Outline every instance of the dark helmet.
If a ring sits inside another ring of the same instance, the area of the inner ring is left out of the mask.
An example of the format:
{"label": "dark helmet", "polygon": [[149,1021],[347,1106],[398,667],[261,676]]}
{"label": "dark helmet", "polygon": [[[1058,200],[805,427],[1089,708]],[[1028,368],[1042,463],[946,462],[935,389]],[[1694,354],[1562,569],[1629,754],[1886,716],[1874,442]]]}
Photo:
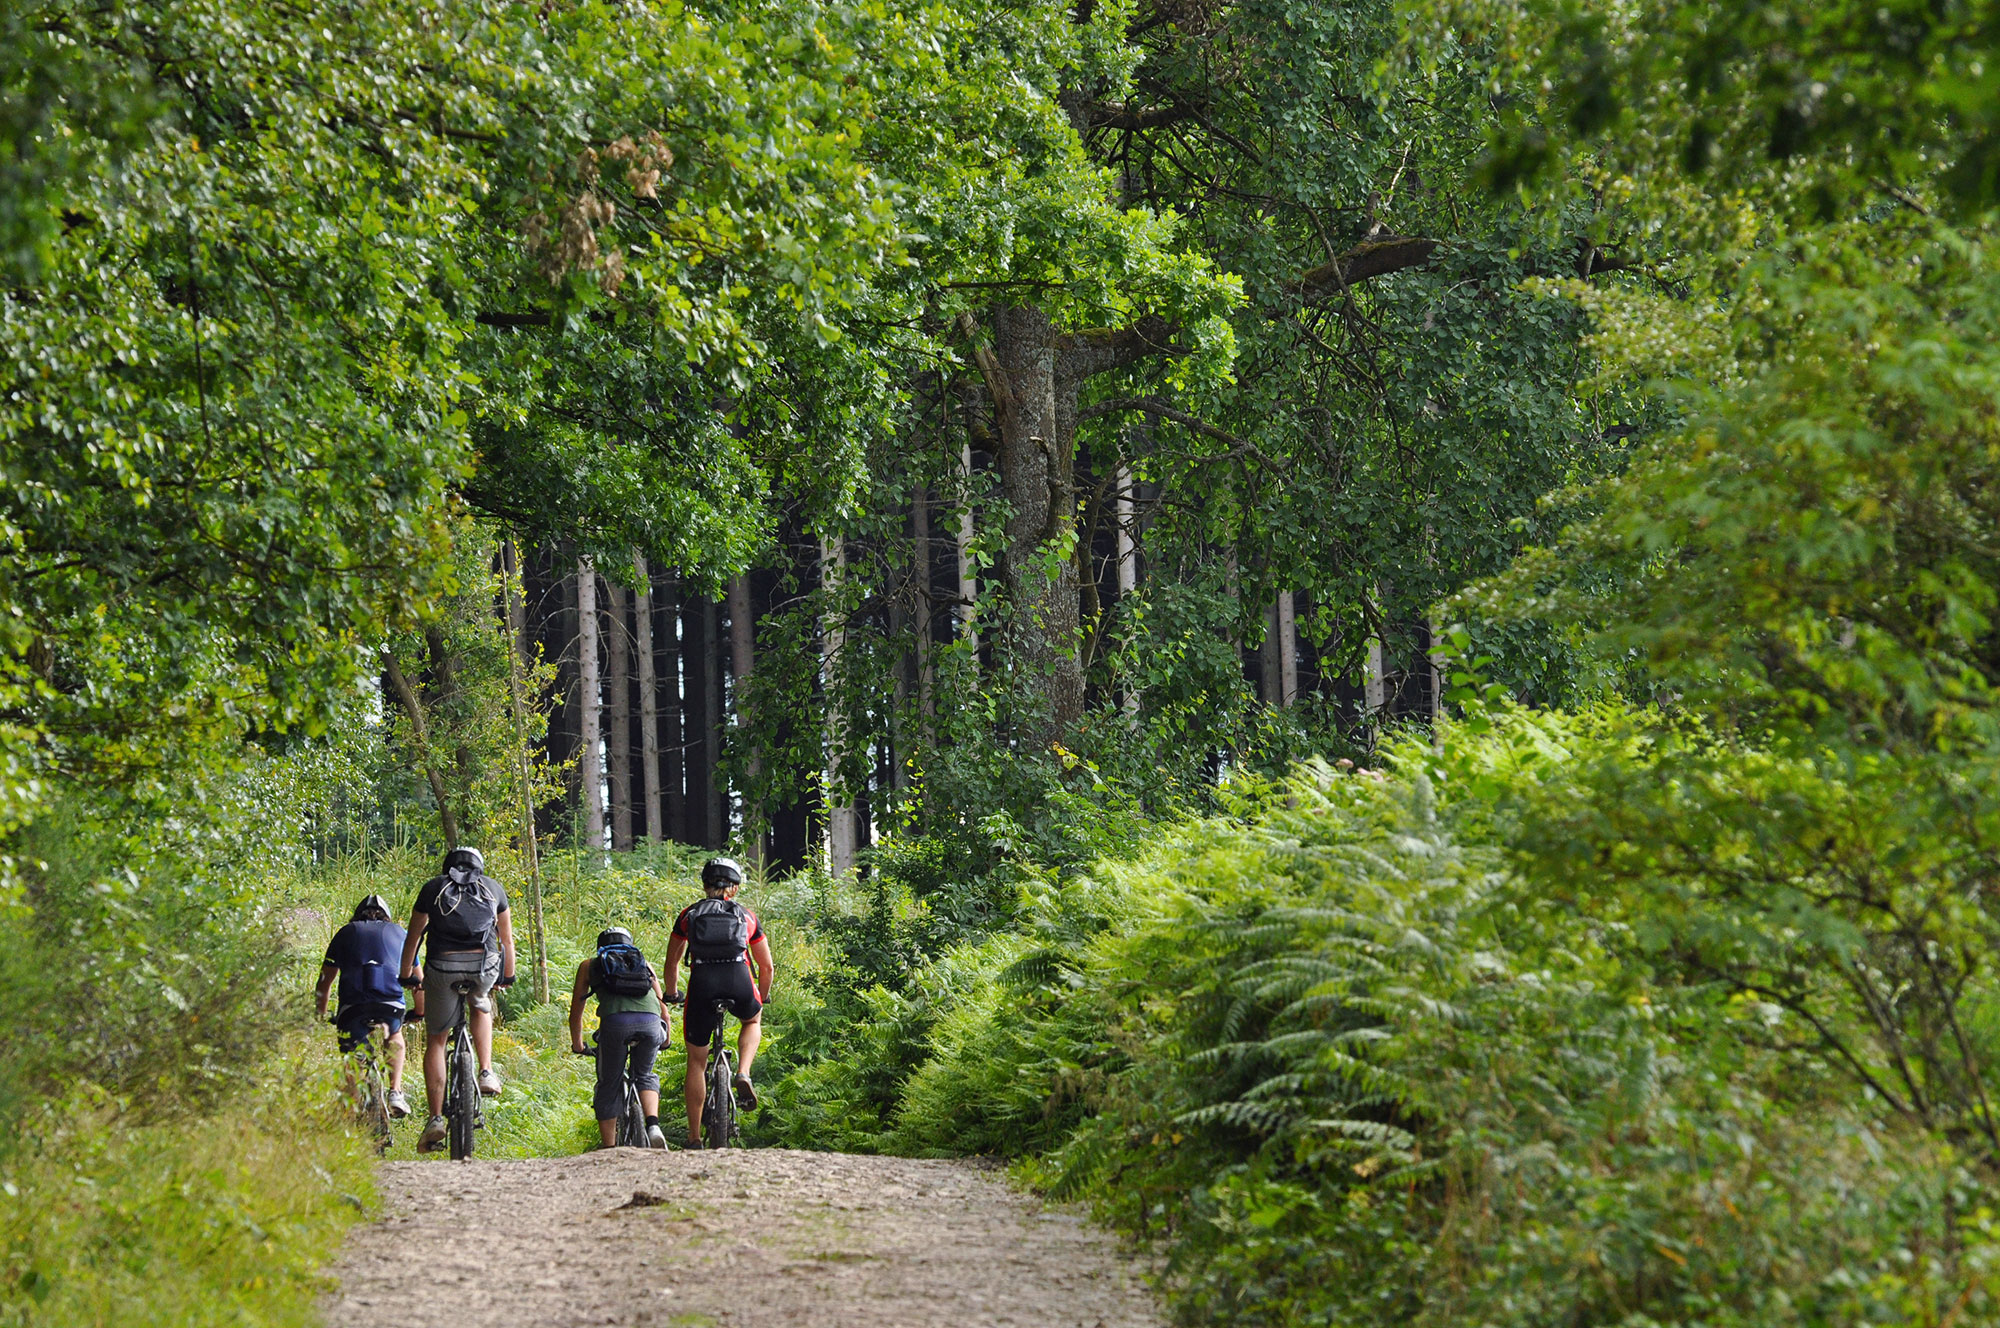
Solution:
{"label": "dark helmet", "polygon": [[475,873],[484,873],[484,858],[477,849],[469,846],[460,846],[450,850],[444,857],[441,871],[448,873],[453,867],[470,867]]}
{"label": "dark helmet", "polygon": [[353,922],[374,921],[389,921],[391,915],[384,900],[377,894],[370,893],[357,904],[352,917]]}
{"label": "dark helmet", "polygon": [[600,931],[595,942],[599,950],[611,945],[634,945],[633,935],[626,928],[614,926]]}
{"label": "dark helmet", "polygon": [[718,857],[709,860],[702,868],[701,877],[704,888],[710,889],[731,885],[741,885],[744,879],[743,870],[737,862],[727,857]]}

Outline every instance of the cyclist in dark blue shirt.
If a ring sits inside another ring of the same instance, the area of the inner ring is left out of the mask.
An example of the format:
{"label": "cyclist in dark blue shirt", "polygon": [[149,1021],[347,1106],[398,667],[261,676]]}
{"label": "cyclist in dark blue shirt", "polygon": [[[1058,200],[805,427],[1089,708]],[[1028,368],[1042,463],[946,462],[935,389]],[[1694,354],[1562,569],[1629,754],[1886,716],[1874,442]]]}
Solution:
{"label": "cyclist in dark blue shirt", "polygon": [[336,975],[340,984],[335,1019],[341,1053],[349,1053],[372,1028],[383,1028],[388,1062],[388,1106],[392,1117],[403,1118],[410,1110],[401,1088],[406,1049],[401,1027],[407,1011],[397,976],[406,930],[391,919],[388,908],[378,895],[370,894],[357,905],[352,920],[335,933],[326,951],[316,992],[318,1016],[324,1018]]}

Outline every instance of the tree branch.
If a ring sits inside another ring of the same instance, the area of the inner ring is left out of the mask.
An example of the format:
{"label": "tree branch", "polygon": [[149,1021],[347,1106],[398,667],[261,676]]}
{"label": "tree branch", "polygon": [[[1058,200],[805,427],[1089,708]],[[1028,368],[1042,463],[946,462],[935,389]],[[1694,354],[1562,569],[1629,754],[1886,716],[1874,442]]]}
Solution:
{"label": "tree branch", "polygon": [[1157,315],[1149,315],[1122,329],[1089,329],[1056,337],[1056,349],[1072,358],[1081,379],[1128,365],[1171,348],[1172,340],[1178,329],[1170,320]]}
{"label": "tree branch", "polygon": [[1289,288],[1310,302],[1336,295],[1357,284],[1402,270],[1426,266],[1441,245],[1440,241],[1422,237],[1392,236],[1360,242],[1327,263],[1310,270],[1291,284]]}
{"label": "tree branch", "polygon": [[1140,411],[1166,419],[1231,446],[1229,457],[1250,456],[1272,469],[1282,471],[1288,469],[1288,463],[1268,456],[1252,442],[1175,408],[1153,397],[1119,397],[1096,403],[1077,412],[1079,421],[1121,411]]}

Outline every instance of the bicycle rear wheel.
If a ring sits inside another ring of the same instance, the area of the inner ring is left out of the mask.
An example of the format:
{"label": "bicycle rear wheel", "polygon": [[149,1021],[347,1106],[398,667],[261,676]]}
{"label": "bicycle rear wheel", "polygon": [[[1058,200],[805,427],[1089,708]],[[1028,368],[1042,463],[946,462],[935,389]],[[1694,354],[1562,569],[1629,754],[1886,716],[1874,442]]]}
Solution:
{"label": "bicycle rear wheel", "polygon": [[736,1134],[732,1065],[728,1053],[723,1051],[715,1055],[711,1062],[704,1114],[704,1142],[709,1149],[726,1148]]}
{"label": "bicycle rear wheel", "polygon": [[477,1078],[477,1062],[468,1040],[462,1040],[454,1049],[450,1065],[448,1115],[450,1155],[453,1160],[470,1160],[474,1150],[473,1141],[479,1103],[479,1088]]}
{"label": "bicycle rear wheel", "polygon": [[616,1138],[619,1145],[644,1148],[649,1146],[643,1108],[636,1088],[628,1078],[624,1086],[624,1104],[618,1125]]}
{"label": "bicycle rear wheel", "polygon": [[376,1141],[378,1153],[386,1153],[391,1145],[393,1137],[385,1083],[380,1065],[370,1056],[367,1061],[363,1083],[363,1115],[368,1128]]}

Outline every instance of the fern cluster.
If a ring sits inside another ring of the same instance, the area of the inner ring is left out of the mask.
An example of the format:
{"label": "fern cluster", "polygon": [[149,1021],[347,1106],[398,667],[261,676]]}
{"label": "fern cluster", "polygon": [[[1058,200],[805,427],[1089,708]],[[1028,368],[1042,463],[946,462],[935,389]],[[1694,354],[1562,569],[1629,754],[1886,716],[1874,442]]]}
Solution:
{"label": "fern cluster", "polygon": [[[1976,1174],[1934,1137],[1901,1129],[1810,1059],[1789,1054],[1768,1035],[1771,1014],[1719,987],[1669,982],[1631,963],[1626,923],[1591,919],[1526,882],[1504,850],[1509,798],[1547,774],[1542,752],[1593,740],[1588,724],[1515,718],[1534,732],[1453,733],[1453,750],[1403,749],[1390,774],[1305,766],[1280,783],[1239,788],[1226,814],[1160,827],[1140,853],[1023,889],[1017,930],[959,947],[894,991],[875,987],[870,1021],[837,1061],[806,1067],[779,1091],[839,1130],[819,1141],[929,1155],[983,1153],[1014,1158],[1024,1178],[1164,1247],[1172,1299],[1188,1322],[1355,1325],[1747,1324],[1991,1321],[1999,1251]],[[865,1129],[834,1092],[869,1083]]]}

